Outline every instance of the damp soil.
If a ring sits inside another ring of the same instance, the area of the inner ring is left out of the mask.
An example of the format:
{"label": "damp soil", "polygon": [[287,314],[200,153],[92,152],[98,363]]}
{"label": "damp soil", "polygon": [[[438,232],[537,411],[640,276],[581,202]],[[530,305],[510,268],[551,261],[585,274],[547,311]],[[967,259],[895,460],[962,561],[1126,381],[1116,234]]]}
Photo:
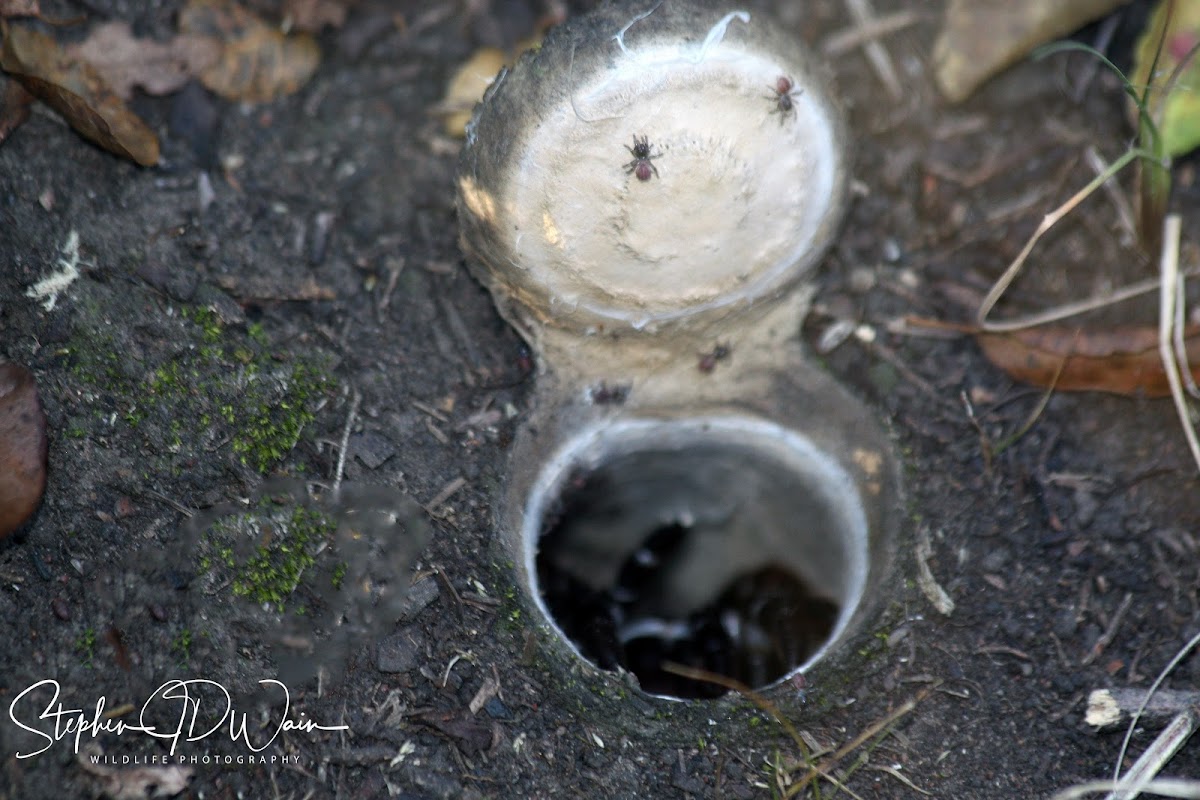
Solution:
{"label": "damp soil", "polygon": [[[511,565],[494,547],[494,514],[514,432],[530,415],[535,372],[522,345],[466,270],[457,246],[453,183],[459,145],[430,113],[452,71],[480,45],[514,40],[540,12],[520,4],[364,3],[322,40],[325,62],[297,95],[252,109],[193,95],[136,101],[137,109],[164,138],[163,164],[143,170],[87,145],[49,113],[36,112],[0,149],[0,354],[34,370],[49,420],[50,479],[42,508],[26,529],[0,546],[0,798],[92,797],[104,781],[79,763],[72,733],[52,744],[15,726],[9,708],[35,682],[57,680],[64,709],[103,710],[128,724],[164,675],[212,680],[240,697],[275,670],[283,645],[248,611],[284,598],[306,564],[260,562],[258,572],[203,578],[227,551],[196,549],[196,520],[249,524],[259,546],[326,534],[319,511],[296,511],[295,487],[330,487],[338,473],[411,546],[371,562],[415,577],[403,608],[294,659],[312,671],[291,684],[291,715],[347,730],[285,730],[264,752],[289,762],[237,763],[249,750],[223,733],[177,747],[226,761],[196,765],[182,797],[772,797],[775,755],[795,749],[776,725],[709,725],[666,741],[575,701],[540,661]],[[838,747],[928,686],[938,687],[897,723],[847,782],[860,798],[926,796],[953,798],[1037,797],[1112,772],[1121,734],[1093,732],[1082,719],[1090,689],[1146,685],[1200,625],[1197,481],[1169,401],[1097,394],[1055,394],[1026,431],[1043,393],[1009,379],[966,336],[904,333],[893,323],[906,315],[960,321],[1047,211],[1091,178],[1085,148],[1116,158],[1129,140],[1119,85],[1101,73],[1073,100],[1081,63],[1022,63],[962,107],[946,108],[931,87],[930,54],[939,3],[926,3],[919,22],[886,40],[906,90],[892,99],[857,49],[825,59],[856,134],[855,201],[839,242],[817,273],[818,293],[803,335],[829,370],[875,408],[892,432],[905,477],[904,538],[894,599],[869,635],[878,643],[854,683],[798,686],[787,713],[816,742]],[[1006,312],[1085,294],[1151,273],[1103,195],[1049,237]],[[850,24],[841,1],[756,3],[815,47]],[[129,21],[143,34],[169,34],[178,3],[92,0],[87,13]],[[167,755],[171,742],[111,731],[79,740],[117,758]],[[916,586],[912,538],[925,531],[933,545],[928,567],[956,605],[943,615]],[[48,310],[25,291],[67,261],[77,236],[79,276]],[[1188,220],[1198,212],[1193,163],[1179,164],[1176,202]],[[1200,657],[1184,661],[1167,685],[1193,689],[1200,681]],[[1190,746],[1174,759],[1170,774],[1200,775],[1200,751]],[[248,728],[260,735],[271,716],[247,700]],[[873,331],[829,345],[848,322]],[[417,541],[412,513],[426,517],[428,541]],[[1134,736],[1134,753],[1155,735],[1151,728]],[[410,497],[424,508],[389,514]],[[881,14],[904,6],[876,0]]]}

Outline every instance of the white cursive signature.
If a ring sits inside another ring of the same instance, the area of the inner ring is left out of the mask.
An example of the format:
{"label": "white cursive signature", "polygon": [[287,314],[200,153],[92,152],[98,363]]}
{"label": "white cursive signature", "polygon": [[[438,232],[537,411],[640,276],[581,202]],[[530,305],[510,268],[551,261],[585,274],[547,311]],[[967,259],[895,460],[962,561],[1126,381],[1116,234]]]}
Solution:
{"label": "white cursive signature", "polygon": [[[136,726],[120,720],[104,718],[105,696],[99,698],[90,716],[81,708],[64,708],[59,701],[61,687],[57,680],[46,679],[33,684],[17,695],[9,705],[9,717],[18,727],[41,738],[46,743],[40,749],[15,755],[19,760],[41,754],[62,739],[73,736],[75,754],[79,753],[82,738],[107,732],[120,735],[128,731],[170,740],[170,754],[174,755],[180,741],[193,742],[200,741],[227,725],[230,740],[236,742],[240,740],[253,752],[260,752],[269,746],[282,731],[325,731],[348,730],[348,725],[323,726],[309,719],[293,720],[289,718],[290,692],[282,682],[272,679],[261,680],[258,685],[278,686],[283,692],[283,710],[277,723],[268,723],[265,730],[270,736],[256,745],[247,730],[247,713],[236,711],[227,690],[215,681],[201,679],[168,681],[156,689],[142,706]],[[18,705],[36,705],[32,698],[24,702],[31,693],[48,686],[53,687],[53,694],[34,720],[45,723],[41,728],[18,719]],[[178,703],[178,721],[174,728],[162,730],[146,722],[147,717],[163,713],[163,705]],[[205,730],[199,730],[202,704],[202,698],[191,690],[208,688],[205,711],[215,702],[215,723]]]}

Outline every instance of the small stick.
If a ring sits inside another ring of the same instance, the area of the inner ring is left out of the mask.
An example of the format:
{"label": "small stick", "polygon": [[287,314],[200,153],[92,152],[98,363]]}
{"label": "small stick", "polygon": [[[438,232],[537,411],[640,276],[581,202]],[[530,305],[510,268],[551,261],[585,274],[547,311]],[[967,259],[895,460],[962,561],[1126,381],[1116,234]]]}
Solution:
{"label": "small stick", "polygon": [[1132,592],[1127,592],[1104,632],[1095,643],[1087,655],[1080,662],[1083,667],[1089,665],[1099,657],[1114,638],[1121,622],[1132,602],[1133,596]]}
{"label": "small stick", "polygon": [[877,17],[856,26],[830,35],[822,45],[822,52],[828,57],[836,57],[863,45],[870,41],[878,39],[911,26],[921,19],[921,15],[911,9]]}
{"label": "small stick", "polygon": [[435,509],[446,501],[464,486],[468,483],[464,478],[460,477],[449,482],[425,507],[428,512],[433,514]]}
{"label": "small stick", "polygon": [[[864,53],[892,98],[897,101],[903,98],[903,89],[889,54],[882,44],[874,39],[867,39],[863,45]],[[874,23],[876,15],[868,0],[844,0],[851,15],[859,26],[867,27]]]}
{"label": "small stick", "polygon": [[1084,722],[1098,730],[1104,730],[1124,724],[1142,707],[1142,714],[1138,724],[1156,726],[1169,720],[1185,710],[1193,710],[1200,714],[1200,690],[1160,690],[1149,697],[1146,690],[1130,687],[1096,689],[1089,694]]}

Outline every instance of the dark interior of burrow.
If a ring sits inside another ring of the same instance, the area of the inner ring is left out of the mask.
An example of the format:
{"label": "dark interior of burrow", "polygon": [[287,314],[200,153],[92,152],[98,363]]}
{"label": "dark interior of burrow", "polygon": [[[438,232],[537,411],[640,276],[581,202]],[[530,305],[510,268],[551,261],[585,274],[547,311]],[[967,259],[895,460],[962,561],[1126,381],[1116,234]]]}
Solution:
{"label": "dark interior of burrow", "polygon": [[[775,682],[806,662],[828,639],[839,615],[838,603],[816,594],[798,574],[779,563],[762,564],[707,588],[712,600],[682,615],[662,610],[662,577],[719,524],[727,527],[729,548],[739,548],[738,528],[747,525],[776,525],[785,533],[824,513],[787,470],[751,450],[727,446],[699,445],[686,448],[640,451],[614,456],[596,467],[571,470],[543,515],[536,562],[539,592],[553,620],[583,656],[606,671],[622,668],[636,676],[642,689],[650,694],[687,699],[718,698],[736,685],[758,689]],[[689,678],[672,671],[671,663],[693,670]],[[696,669],[727,680],[699,679]],[[722,494],[740,498],[726,504]],[[747,504],[757,506],[748,519]]]}

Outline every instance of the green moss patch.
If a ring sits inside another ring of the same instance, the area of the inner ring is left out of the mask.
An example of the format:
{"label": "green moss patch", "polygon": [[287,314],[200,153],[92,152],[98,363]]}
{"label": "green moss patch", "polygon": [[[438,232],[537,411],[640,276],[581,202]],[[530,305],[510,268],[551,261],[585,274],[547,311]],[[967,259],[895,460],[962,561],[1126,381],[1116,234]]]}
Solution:
{"label": "green moss patch", "polygon": [[145,345],[148,352],[144,363],[130,357],[115,335],[102,330],[78,334],[62,355],[71,359],[71,373],[97,396],[96,411],[115,425],[120,421],[142,438],[146,452],[161,457],[156,467],[179,472],[211,453],[226,450],[241,464],[264,474],[277,467],[293,449],[307,426],[314,420],[316,407],[335,385],[324,364],[312,356],[298,357],[272,349],[262,325],[227,325],[207,307],[189,307],[164,324],[170,329]]}

